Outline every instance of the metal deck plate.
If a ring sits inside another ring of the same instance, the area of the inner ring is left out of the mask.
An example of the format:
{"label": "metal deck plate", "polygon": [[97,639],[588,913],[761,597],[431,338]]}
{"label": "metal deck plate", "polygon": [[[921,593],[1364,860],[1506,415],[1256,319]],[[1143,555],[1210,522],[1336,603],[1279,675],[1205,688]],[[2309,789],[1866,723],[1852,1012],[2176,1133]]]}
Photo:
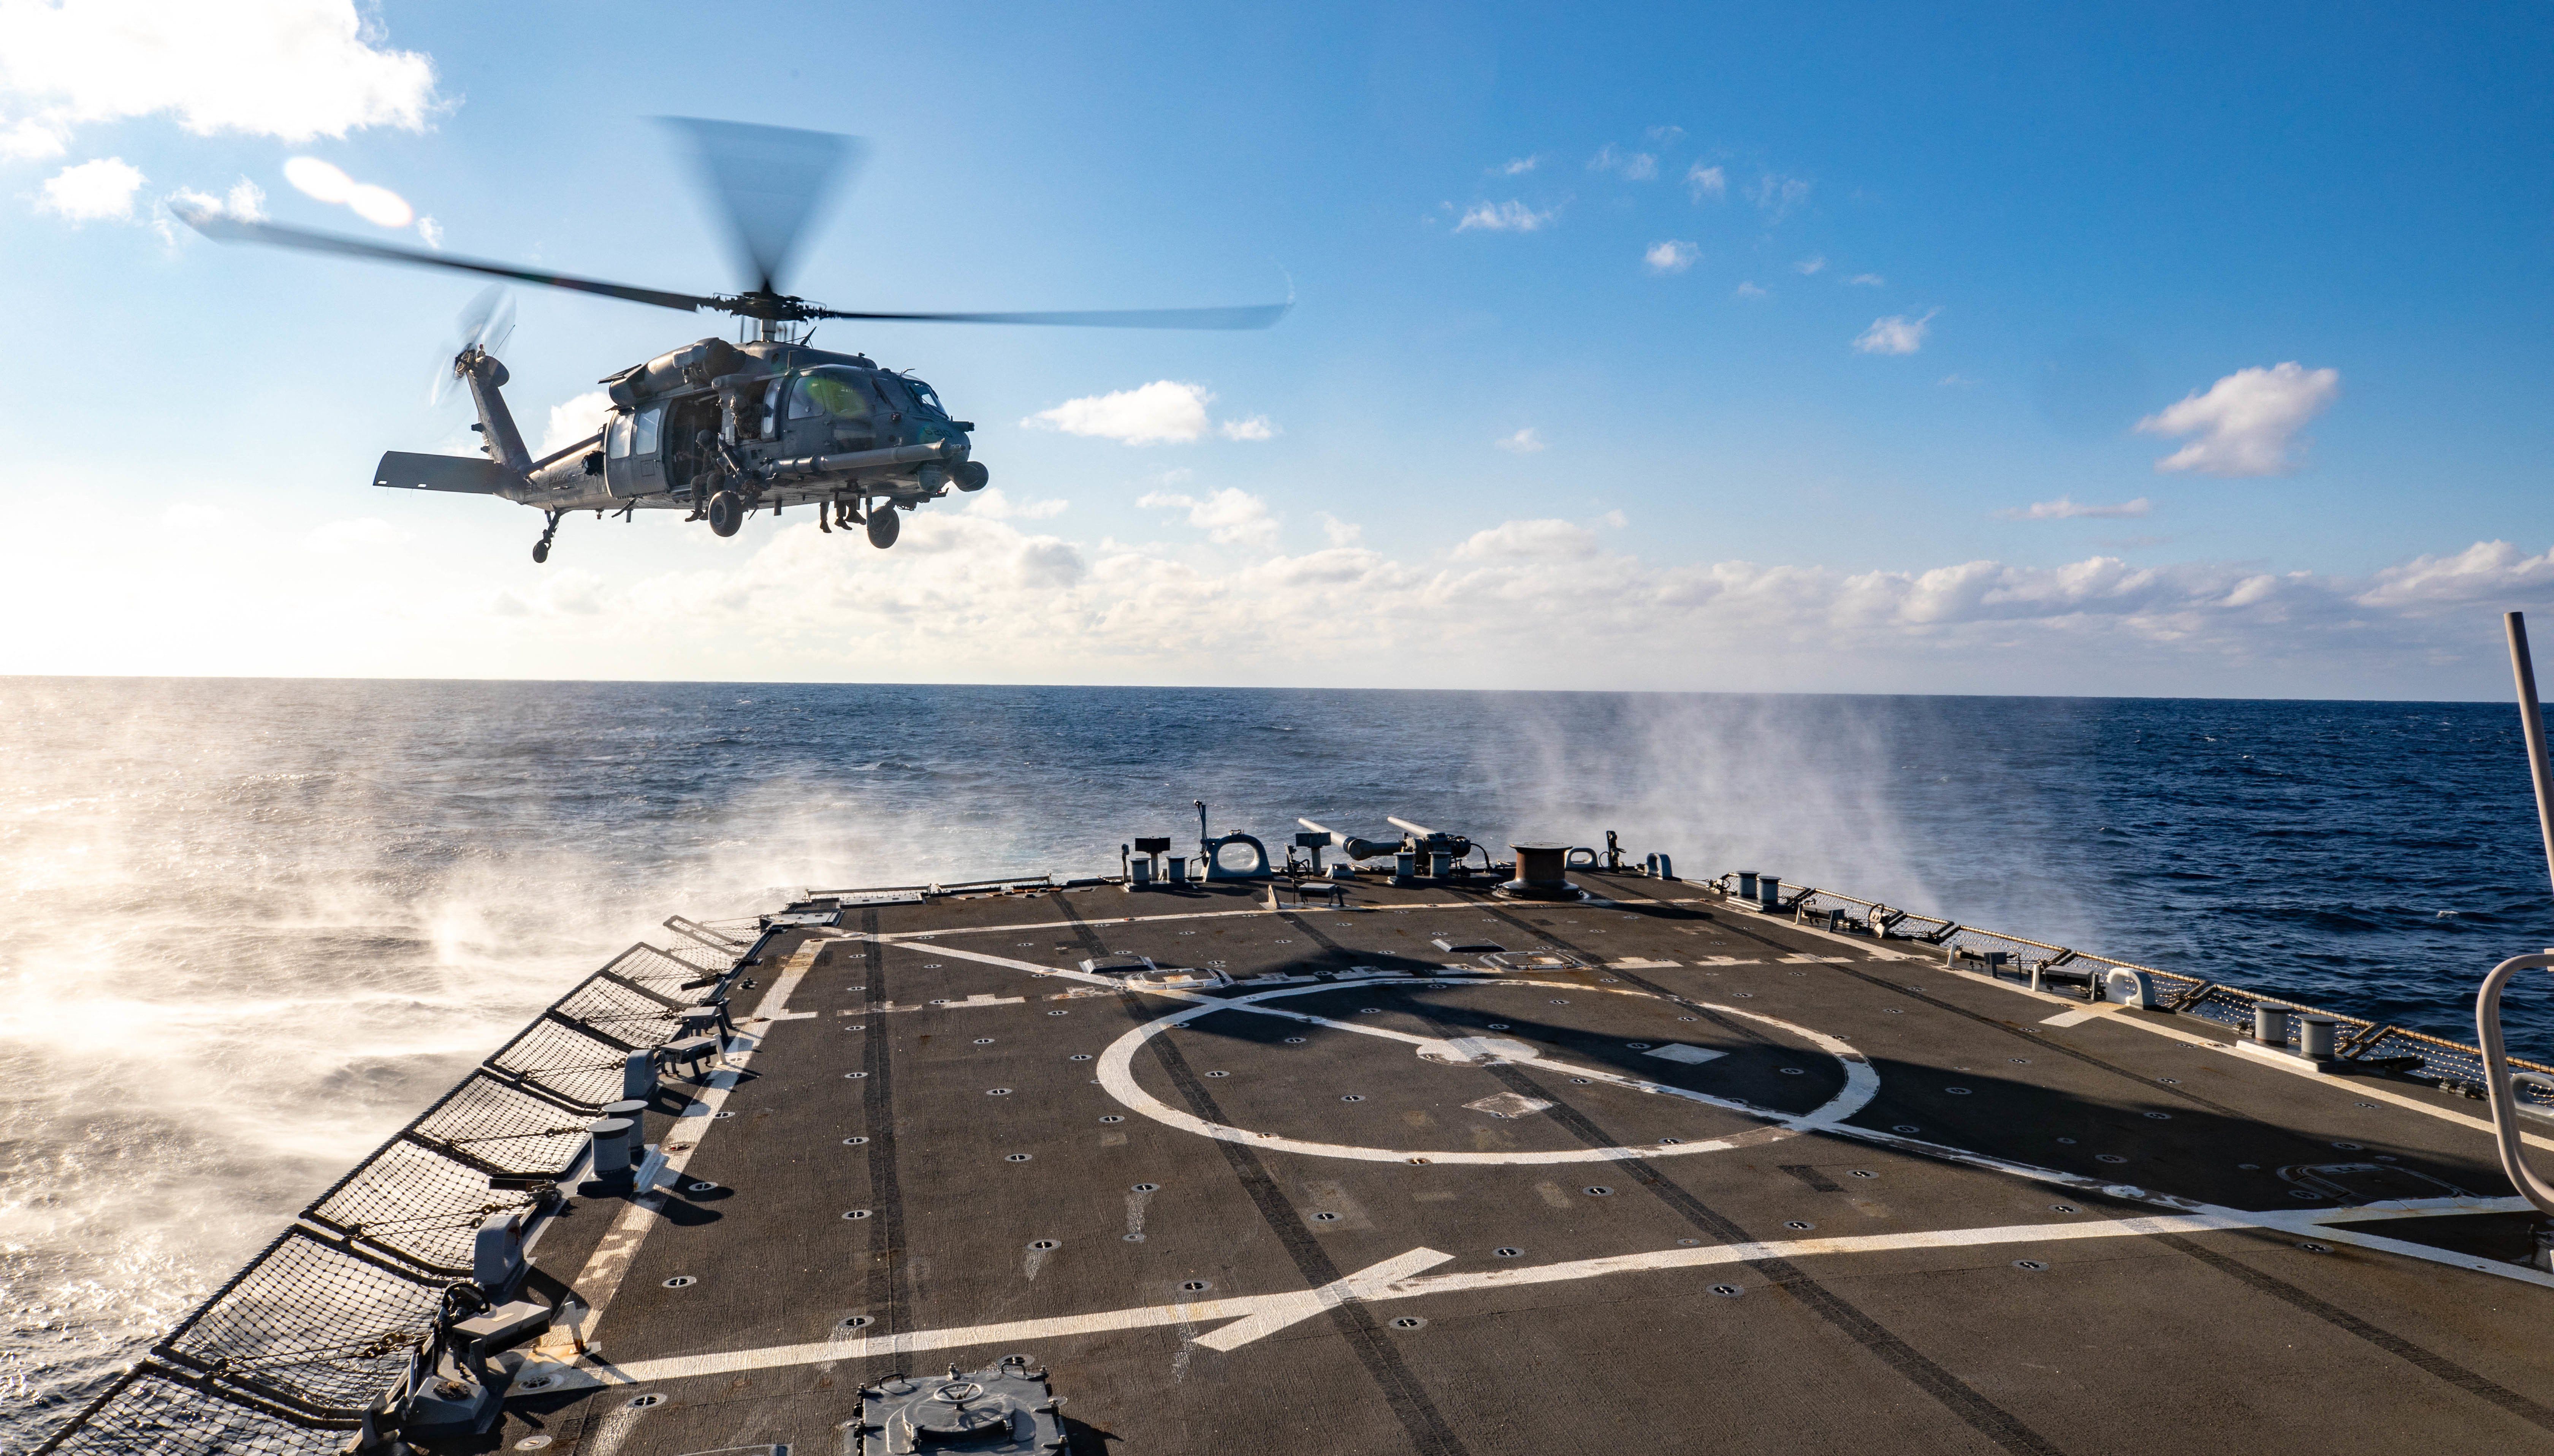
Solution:
{"label": "metal deck plate", "polygon": [[[686,1153],[680,1182],[638,1203],[584,1198],[543,1237],[537,1262],[599,1302],[586,1357],[527,1369],[501,1435],[505,1446],[606,1456],[663,1456],[764,1445],[841,1452],[866,1383],[1025,1356],[1049,1370],[1076,1451],[1546,1452],[1591,1450],[2015,1452],[2525,1450],[2554,1442],[2546,1278],[2510,1261],[2525,1245],[2477,1105],[2408,1082],[2302,1074],[2226,1049],[2222,1028],[2159,1012],[2097,1010],[1941,966],[1938,953],[1803,930],[1655,879],[1576,875],[1604,904],[1527,905],[1443,889],[1354,884],[1347,909],[1271,910],[1251,887],[1130,894],[1113,887],[858,907],[773,945],[744,1005],[753,1054],[692,1116],[651,1115],[646,1139]],[[1225,973],[1228,984],[1137,985],[1078,967],[1111,954]],[[1450,954],[1439,943],[1506,946],[1498,961]]]}

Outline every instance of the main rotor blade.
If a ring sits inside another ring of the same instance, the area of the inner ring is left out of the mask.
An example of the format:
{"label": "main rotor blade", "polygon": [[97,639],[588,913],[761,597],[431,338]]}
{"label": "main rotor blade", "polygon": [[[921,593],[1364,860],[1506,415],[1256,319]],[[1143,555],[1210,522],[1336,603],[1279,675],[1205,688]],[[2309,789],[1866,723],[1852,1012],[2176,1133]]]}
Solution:
{"label": "main rotor blade", "polygon": [[800,238],[824,200],[867,154],[860,139],[835,134],[694,118],[666,117],[657,120],[688,139],[704,187],[719,204],[739,260],[758,292],[775,294]]}
{"label": "main rotor blade", "polygon": [[920,321],[964,323],[1210,330],[1257,329],[1272,326],[1290,310],[1291,302],[1267,305],[1166,309],[1021,312],[885,312],[810,309],[808,317],[884,321]]}
{"label": "main rotor blade", "polygon": [[211,209],[179,207],[173,209],[201,235],[220,241],[248,241],[302,250],[467,272],[687,311],[724,306],[715,298],[620,284],[267,223],[241,220]]}

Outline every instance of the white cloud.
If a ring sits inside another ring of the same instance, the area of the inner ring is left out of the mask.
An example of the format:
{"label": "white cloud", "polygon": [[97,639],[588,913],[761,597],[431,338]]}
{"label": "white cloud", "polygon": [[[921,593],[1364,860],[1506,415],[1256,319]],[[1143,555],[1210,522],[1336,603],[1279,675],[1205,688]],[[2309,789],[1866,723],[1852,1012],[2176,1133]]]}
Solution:
{"label": "white cloud", "polygon": [[2070,498],[2062,496],[2055,501],[2036,503],[2025,507],[1995,510],[1993,514],[2001,518],[2024,520],[2090,518],[2124,518],[2145,517],[2151,513],[2150,502],[2144,497],[2123,504],[2111,505],[2073,503]]}
{"label": "white cloud", "polygon": [[1657,176],[1657,158],[1652,154],[1623,151],[1609,142],[1586,164],[1589,170],[1616,172],[1628,180],[1647,180]]}
{"label": "white cloud", "polygon": [[1206,531],[1214,543],[1271,548],[1276,541],[1277,525],[1262,499],[1229,487],[1202,500],[1182,494],[1151,493],[1137,500],[1139,508],[1184,508],[1189,524]]}
{"label": "white cloud", "polygon": [[2246,368],[2217,381],[2204,394],[2196,392],[2160,412],[2138,421],[2139,432],[2164,436],[2198,435],[2197,439],[2154,464],[2158,472],[2191,472],[2228,477],[2253,477],[2284,474],[2296,467],[2302,447],[2295,439],[2298,431],[2336,399],[2341,382],[2337,369],[2306,370],[2293,361],[2267,368]]}
{"label": "white cloud", "polygon": [[1535,155],[1522,158],[1515,159],[1501,166],[1490,169],[1491,175],[1517,176],[1536,170],[1541,159]]}
{"label": "white cloud", "polygon": [[1977,379],[1957,373],[1952,373],[1941,378],[1937,383],[1937,387],[1950,388],[1970,388],[1981,382]]}
{"label": "white cloud", "polygon": [[1811,182],[1766,172],[1747,194],[1772,223],[1779,223],[1795,213],[1805,204],[1811,190]]}
{"label": "white cloud", "polygon": [[306,195],[324,203],[346,206],[364,219],[384,228],[405,228],[414,219],[413,209],[400,194],[377,184],[357,182],[342,169],[319,159],[304,156],[288,159],[283,169],[288,181]]}
{"label": "white cloud", "polygon": [[1644,254],[1644,263],[1654,274],[1680,274],[1690,268],[1699,258],[1698,245],[1689,241],[1669,240],[1653,244]]}
{"label": "white cloud", "polygon": [[1877,287],[1884,286],[1887,280],[1882,276],[1872,273],[1864,273],[1847,280],[1848,285]]}
{"label": "white cloud", "polygon": [[1804,276],[1813,276],[1827,268],[1827,261],[1823,255],[1813,255],[1793,264],[1794,271]]}
{"label": "white cloud", "polygon": [[1670,146],[1684,136],[1684,130],[1680,126],[1670,124],[1650,127],[1645,134],[1646,139],[1655,145]]}
{"label": "white cloud", "polygon": [[104,158],[66,168],[43,183],[37,206],[39,211],[52,212],[73,222],[128,219],[132,216],[134,195],[147,179],[141,171],[118,158]]}
{"label": "white cloud", "polygon": [[1771,291],[1749,280],[1742,280],[1733,290],[1733,296],[1748,299],[1764,298],[1770,295]]}
{"label": "white cloud", "polygon": [[244,176],[221,198],[186,187],[179,187],[155,206],[152,226],[164,242],[174,247],[183,240],[172,209],[192,215],[217,214],[252,221],[264,218],[265,191]]}
{"label": "white cloud", "polygon": [[1559,207],[1538,211],[1517,200],[1512,199],[1502,203],[1479,202],[1463,213],[1456,225],[1456,232],[1474,230],[1516,232],[1534,232],[1551,225],[1558,219]]}
{"label": "white cloud", "polygon": [[1513,561],[1535,559],[1578,559],[1596,554],[1599,548],[1594,532],[1577,523],[1557,519],[1511,520],[1474,534],[1452,550],[1453,559],[1472,561]]}
{"label": "white cloud", "polygon": [[65,129],[43,118],[29,117],[0,127],[0,159],[19,160],[42,160],[61,155],[66,149]]}
{"label": "white cloud", "polygon": [[1549,447],[1534,427],[1526,427],[1494,442],[1497,449],[1517,454],[1530,454],[1543,452]]}
{"label": "white cloud", "polygon": [[1216,397],[1201,386],[1164,380],[1131,390],[1073,399],[1022,420],[1024,427],[1054,429],[1076,435],[1108,439],[1139,446],[1165,442],[1194,442],[1207,433],[1210,427],[1207,405]]}
{"label": "white cloud", "polygon": [[1936,309],[1916,318],[1898,315],[1879,318],[1851,346],[1858,352],[1897,356],[1911,355],[1919,351],[1927,334],[1930,320],[1940,312]]}
{"label": "white cloud", "polygon": [[1334,548],[1354,546],[1362,539],[1363,525],[1343,521],[1327,512],[1317,512],[1328,542]]}
{"label": "white cloud", "polygon": [[550,407],[541,440],[535,452],[536,456],[545,456],[599,433],[613,408],[608,392],[596,390],[572,397]]}
{"label": "white cloud", "polygon": [[1266,441],[1279,432],[1265,415],[1254,415],[1244,419],[1222,421],[1217,429],[1224,438],[1236,441]]}
{"label": "white cloud", "polygon": [[313,553],[330,555],[395,546],[406,540],[406,533],[390,522],[375,516],[327,522],[310,530],[301,538],[304,549]]}
{"label": "white cloud", "polygon": [[75,125],[168,113],[196,136],[232,131],[297,143],[378,125],[420,131],[437,106],[432,60],[420,54],[388,49],[353,0],[0,0],[0,99],[15,103],[19,115],[6,122],[7,150],[18,156],[53,156]]}
{"label": "white cloud", "polygon": [[968,498],[964,508],[969,515],[995,520],[1023,520],[1048,519],[1063,513],[1069,506],[1069,501],[1053,498],[1037,501],[1013,501],[998,487],[989,486]]}
{"label": "white cloud", "polygon": [[1727,190],[1727,178],[1722,168],[1697,162],[1690,167],[1685,175],[1685,183],[1694,200],[1698,202],[1706,197],[1716,200],[1725,198]]}

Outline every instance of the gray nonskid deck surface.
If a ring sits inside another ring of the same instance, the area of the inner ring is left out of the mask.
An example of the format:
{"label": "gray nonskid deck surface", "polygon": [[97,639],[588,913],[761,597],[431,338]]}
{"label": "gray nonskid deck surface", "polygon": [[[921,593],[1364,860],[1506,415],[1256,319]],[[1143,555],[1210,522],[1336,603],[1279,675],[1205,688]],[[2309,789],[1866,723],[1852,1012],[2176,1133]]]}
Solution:
{"label": "gray nonskid deck surface", "polygon": [[[2065,1007],[1892,950],[1690,899],[1673,882],[1580,875],[1607,903],[1545,906],[1359,883],[1352,910],[1267,913],[1257,893],[1056,892],[872,908],[765,953],[758,995],[788,995],[716,1118],[650,1118],[649,1139],[698,1144],[590,1333],[591,1355],[513,1406],[502,1439],[602,1456],[666,1456],[768,1444],[834,1452],[865,1381],[1027,1353],[1049,1369],[1081,1449],[1500,1452],[1675,1450],[2031,1452],[2524,1450],[2554,1444],[2545,1279],[2426,1233],[2470,1218],[2303,1225],[2352,1199],[2294,1197],[2322,1176],[2374,1197],[2506,1197],[2472,1104],[2407,1083],[2302,1076],[2126,1023],[2177,1019],[2124,1010],[2051,1027]],[[1074,966],[1110,952],[1228,973],[1233,985],[1174,996],[1095,985]],[[540,1248],[541,1265],[575,1283],[623,1204],[583,1198]],[[1586,966],[1452,976],[1436,939],[1574,953]],[[1814,1119],[1868,1095],[1837,1128],[1795,1128],[1626,1079]],[[1522,1042],[1531,1054],[1501,1062],[1443,1055],[1463,1037]],[[2429,1257],[2349,1242],[2355,1229],[2444,1246]]]}

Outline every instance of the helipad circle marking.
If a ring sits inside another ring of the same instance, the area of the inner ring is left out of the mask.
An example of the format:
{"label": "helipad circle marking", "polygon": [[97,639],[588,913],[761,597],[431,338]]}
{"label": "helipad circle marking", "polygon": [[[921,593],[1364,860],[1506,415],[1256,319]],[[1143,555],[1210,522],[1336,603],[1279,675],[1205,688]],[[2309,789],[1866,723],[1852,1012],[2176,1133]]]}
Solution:
{"label": "helipad circle marking", "polygon": [[[1246,1011],[1425,1048],[1441,1045],[1433,1039],[1381,1027],[1264,1006],[1267,1001],[1342,989],[1340,981],[1270,989],[1241,997],[1208,998],[1128,1030],[1104,1050],[1098,1064],[1098,1083],[1128,1108],[1163,1124],[1215,1139],[1307,1156],[1404,1164],[1423,1156],[1433,1164],[1522,1166],[1676,1157],[1761,1145],[1844,1122],[1870,1102],[1880,1088],[1879,1076],[1864,1057],[1841,1039],[1766,1014],[1713,1003],[1688,1003],[1790,1032],[1843,1064],[1846,1084],[1829,1100],[1809,1112],[1796,1114],[1538,1057],[1503,1059],[1553,1071],[1585,1073],[1584,1083],[1595,1081],[1733,1111],[1771,1124],[1747,1132],[1687,1143],[1516,1152],[1388,1149],[1297,1139],[1215,1123],[1161,1101],[1138,1084],[1131,1069],[1134,1053],[1145,1040],[1219,1011]],[[1575,984],[1509,980],[1500,986],[1586,990]],[[1647,991],[1627,989],[1606,993],[1647,997]]]}

